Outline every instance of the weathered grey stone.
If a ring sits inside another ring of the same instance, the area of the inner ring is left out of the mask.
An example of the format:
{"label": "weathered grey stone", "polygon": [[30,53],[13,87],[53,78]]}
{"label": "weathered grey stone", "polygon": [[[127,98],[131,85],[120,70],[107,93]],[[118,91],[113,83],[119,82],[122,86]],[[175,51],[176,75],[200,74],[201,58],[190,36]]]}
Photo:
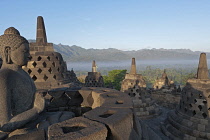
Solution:
{"label": "weathered grey stone", "polygon": [[42,45],[42,44],[46,44],[47,42],[46,32],[45,29],[43,17],[39,16],[37,18],[37,35],[36,40],[37,44]]}
{"label": "weathered grey stone", "polygon": [[37,130],[39,131],[35,131],[27,134],[21,135],[16,135],[9,138],[6,140],[46,140],[45,136],[46,138],[44,130]]}
{"label": "weathered grey stone", "polygon": [[59,122],[61,122],[75,117],[75,113],[66,111],[63,111],[61,117],[59,118]]}
{"label": "weathered grey stone", "polygon": [[100,102],[100,106],[104,107],[115,108],[133,108],[133,105],[132,100],[129,96],[122,92],[106,92],[102,94],[101,93],[99,98]]}
{"label": "weathered grey stone", "polygon": [[120,108],[108,108],[98,107],[84,114],[84,117],[89,119],[92,120],[103,123],[104,124],[110,129],[110,133],[109,131],[108,135],[107,139],[120,140],[125,139],[125,140],[129,139],[131,133],[133,128],[133,114],[131,109]]}
{"label": "weathered grey stone", "polygon": [[36,93],[36,88],[33,81],[25,71],[23,71],[22,66],[27,64],[28,59],[30,58],[29,49],[29,43],[24,37],[20,36],[19,31],[12,27],[6,29],[4,35],[0,36],[0,54],[3,60],[3,64],[0,73],[0,94],[1,98],[0,103],[0,113],[1,111],[0,120],[0,131],[10,132],[23,126],[37,117],[40,112],[42,112],[45,106],[45,102],[42,94]]}
{"label": "weathered grey stone", "polygon": [[[44,21],[43,19],[40,15],[37,19],[37,35],[36,42],[31,42],[30,45],[30,52],[32,57],[31,57],[29,62],[28,62],[27,66],[22,67],[30,76],[34,81],[37,88],[40,89],[45,89],[56,88],[64,86],[66,84],[70,84],[70,82],[75,82],[78,86],[82,85],[75,76],[73,71],[67,71],[67,68],[66,63],[63,59],[60,53],[56,52],[54,52],[53,45],[52,43],[47,43],[46,31],[45,30]],[[73,86],[73,84],[70,85]],[[69,85],[66,86],[69,87]]]}
{"label": "weathered grey stone", "polygon": [[79,92],[83,98],[83,103],[82,101],[81,105],[87,107],[92,107],[92,105],[94,101],[92,95],[92,90],[89,89],[85,87],[83,87],[83,88],[79,90]]}
{"label": "weathered grey stone", "polygon": [[107,128],[101,123],[95,122],[97,121],[92,121],[88,119],[81,117],[75,117],[77,118],[70,119],[50,126],[48,132],[48,134],[49,140],[65,140],[69,139],[80,140],[106,140],[107,134]]}
{"label": "weathered grey stone", "polygon": [[197,78],[190,79],[188,80],[186,85],[183,89],[181,93],[182,94],[179,105],[176,109],[176,110],[169,113],[167,119],[166,119],[162,128],[163,132],[167,135],[173,139],[179,138],[180,139],[194,139],[199,140],[204,139],[208,139],[207,135],[210,131],[210,118],[209,107],[210,109],[209,100],[209,93],[208,93],[210,86],[210,81],[208,78],[206,56],[203,52],[201,55],[199,64],[198,69],[198,74]]}

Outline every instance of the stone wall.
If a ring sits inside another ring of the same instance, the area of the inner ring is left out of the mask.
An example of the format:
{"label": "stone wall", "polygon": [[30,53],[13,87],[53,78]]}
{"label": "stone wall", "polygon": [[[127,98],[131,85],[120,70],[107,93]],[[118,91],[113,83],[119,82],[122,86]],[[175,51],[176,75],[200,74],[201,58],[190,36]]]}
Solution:
{"label": "stone wall", "polygon": [[151,94],[151,96],[155,101],[156,99],[157,104],[162,105],[160,106],[166,107],[171,109],[175,109],[178,104],[179,104],[180,100],[180,94],[176,93],[178,94],[164,93],[160,91],[159,92],[159,93],[156,92]]}
{"label": "stone wall", "polygon": [[120,92],[116,90],[105,88],[89,88],[85,87],[77,91],[82,97],[83,99],[81,103],[81,107],[89,107],[93,109],[87,112],[86,112],[80,117],[73,118],[60,123],[55,124],[49,127],[48,136],[50,140],[61,139],[73,139],[77,140],[81,139],[88,140],[99,140],[97,139],[104,140],[126,140],[141,139],[142,134],[140,125],[138,120],[135,114],[132,109],[133,108],[132,101],[129,96],[124,93]]}
{"label": "stone wall", "polygon": [[27,66],[23,67],[23,68],[30,76],[34,81],[37,88],[40,89],[48,89],[52,87],[56,87],[63,84],[71,82],[70,81],[70,79],[67,74],[67,69],[66,64],[62,57],[59,53],[55,52],[50,52],[47,51],[43,52],[36,52],[33,54],[31,54],[32,58],[31,59],[28,63]]}
{"label": "stone wall", "polygon": [[100,73],[101,72],[88,72],[88,76],[86,76],[85,81],[85,87],[104,87],[104,83],[103,78]]}

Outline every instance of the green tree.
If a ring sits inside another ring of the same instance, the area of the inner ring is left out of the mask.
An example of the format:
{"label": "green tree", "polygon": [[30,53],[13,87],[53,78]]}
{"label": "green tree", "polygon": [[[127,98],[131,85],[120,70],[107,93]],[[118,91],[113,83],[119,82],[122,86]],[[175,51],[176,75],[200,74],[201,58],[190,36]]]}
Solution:
{"label": "green tree", "polygon": [[108,76],[103,76],[104,80],[105,86],[108,86],[111,82],[112,84],[113,85],[115,89],[120,90],[121,88],[121,83],[125,76],[126,72],[126,70],[113,70],[108,72]]}

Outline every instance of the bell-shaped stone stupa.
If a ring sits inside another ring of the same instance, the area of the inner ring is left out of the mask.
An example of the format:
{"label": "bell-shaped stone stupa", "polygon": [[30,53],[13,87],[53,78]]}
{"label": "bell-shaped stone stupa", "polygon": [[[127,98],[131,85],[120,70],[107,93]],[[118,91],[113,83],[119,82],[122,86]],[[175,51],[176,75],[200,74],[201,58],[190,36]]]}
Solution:
{"label": "bell-shaped stone stupa", "polygon": [[200,140],[209,139],[210,139],[210,99],[209,101],[210,95],[210,83],[207,64],[206,55],[205,53],[201,53],[198,68],[197,74],[197,78],[191,79],[188,80],[186,85],[183,89],[181,95],[182,93],[181,99],[179,105],[176,109],[175,111],[171,111],[168,115],[167,119],[164,122],[162,126],[162,130],[165,135],[172,139]]}

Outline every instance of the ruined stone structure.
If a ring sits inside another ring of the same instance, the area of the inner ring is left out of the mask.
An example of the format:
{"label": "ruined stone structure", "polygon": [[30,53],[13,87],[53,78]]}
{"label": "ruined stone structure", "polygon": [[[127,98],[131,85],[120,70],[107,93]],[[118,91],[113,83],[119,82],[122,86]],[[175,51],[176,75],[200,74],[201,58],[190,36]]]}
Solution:
{"label": "ruined stone structure", "polygon": [[[80,101],[82,107],[88,107],[93,109],[85,113],[80,117],[73,118],[60,123],[55,124],[49,127],[49,139],[55,140],[56,139],[83,139],[88,140],[97,139],[104,140],[111,139],[109,140],[116,139],[131,139],[129,140],[141,139],[142,133],[139,122],[138,123],[137,117],[133,114],[132,109],[133,108],[131,99],[126,94],[113,89],[93,87],[84,87],[75,94],[80,94],[83,99],[81,103]],[[55,93],[56,95],[56,90]]]}
{"label": "ruined stone structure", "polygon": [[151,93],[152,98],[156,100],[159,105],[163,106],[168,108],[175,109],[178,104],[179,104],[180,99],[180,95],[181,89],[179,85],[177,90],[177,88],[173,81],[169,79],[166,73],[166,70],[164,70],[164,71],[161,78],[158,78],[158,76],[156,82],[155,80],[154,89],[156,90],[152,90]]}
{"label": "ruined stone structure", "polygon": [[135,58],[132,58],[132,62],[131,66],[130,73],[128,73],[125,75],[125,79],[122,82],[121,87],[121,91],[123,92],[127,92],[125,93],[129,92],[127,90],[134,87],[136,84],[137,82],[138,84],[138,86],[145,88],[146,88],[146,84],[144,79],[143,78],[141,74],[137,74],[136,71],[136,65]]}
{"label": "ruined stone structure", "polygon": [[67,84],[68,85],[70,86],[68,87],[83,87],[84,85],[84,83],[81,83],[78,79],[73,69],[72,67],[72,70],[69,71],[68,69],[66,73],[67,73],[67,78],[68,76],[71,83]]}
{"label": "ruined stone structure", "polygon": [[172,109],[175,109],[179,103],[180,102],[180,98],[181,94],[178,92],[172,94],[171,91],[168,91],[164,92],[161,90],[158,90],[151,92],[151,96],[155,101],[156,99],[156,103],[161,106],[164,107]]}
{"label": "ruined stone structure", "polygon": [[88,72],[88,76],[86,76],[85,81],[85,86],[88,87],[104,87],[104,83],[103,78],[100,73],[101,72],[97,72],[97,70],[95,60],[92,62],[92,72]]}
{"label": "ruined stone structure", "polygon": [[74,71],[72,67],[72,70],[70,71],[68,71],[68,76],[71,77],[70,80],[72,82],[78,82],[78,80]]}
{"label": "ruined stone structure", "polygon": [[207,62],[205,53],[201,53],[197,73],[197,78],[191,79],[188,80],[186,86],[183,88],[179,105],[176,109],[175,111],[171,111],[162,126],[162,130],[165,135],[172,139],[199,140],[210,139],[210,113],[209,111],[210,107],[209,102],[210,92],[210,79],[209,81]]}
{"label": "ruined stone structure", "polygon": [[153,87],[155,89],[157,89],[168,88],[168,89],[172,87],[173,89],[174,87],[174,83],[171,79],[170,81],[166,73],[166,71],[165,69],[162,75],[162,77],[158,78],[158,76]]}
{"label": "ruined stone structure", "polygon": [[136,115],[142,119],[147,119],[155,116],[160,114],[160,112],[159,108],[155,103],[155,102],[151,97],[151,96],[146,90],[146,84],[141,74],[136,74],[136,67],[135,58],[132,58],[132,60],[131,69],[129,74],[126,74],[125,79],[122,81],[121,90],[122,91],[132,97],[133,102],[134,106],[134,110],[136,113]]}
{"label": "ruined stone structure", "polygon": [[54,87],[58,87],[65,84],[70,83],[70,77],[68,76],[66,63],[63,59],[60,53],[56,52],[54,52],[53,45],[52,43],[48,43],[47,40],[44,22],[42,17],[40,15],[37,19],[37,33],[36,42],[34,42],[30,43],[30,53],[32,57],[31,58],[27,65],[28,66],[23,67],[23,68],[30,76],[34,81],[37,88],[38,89],[48,89]]}
{"label": "ruined stone structure", "polygon": [[[0,140],[21,140],[36,139],[43,140],[47,139],[52,140],[64,140],[68,139],[81,140],[91,140],[95,139],[100,140],[118,140],[125,139],[134,140],[142,138],[142,131],[138,120],[133,110],[132,101],[127,94],[118,91],[113,89],[92,87],[76,88],[56,88],[48,90],[44,89],[37,92],[34,82],[26,72],[22,68],[22,66],[27,64],[28,58],[30,58],[29,49],[29,42],[23,37],[19,33],[15,28],[8,28],[2,36],[0,36],[0,53],[3,60],[3,64],[0,73],[0,88],[1,92],[0,109],[1,113],[0,118]],[[44,51],[42,55],[39,53],[35,52],[32,56],[39,60],[35,60],[38,62],[44,59],[46,52],[54,53],[50,51]],[[40,58],[35,54],[39,54]],[[94,68],[92,72],[96,72]],[[47,64],[48,61],[43,61]],[[60,55],[54,55],[55,57]],[[55,59],[53,62],[57,62]]]}
{"label": "ruined stone structure", "polygon": [[136,111],[136,115],[142,119],[147,119],[157,116],[161,113],[161,111],[159,107],[156,103],[156,101],[151,98],[151,96],[144,88],[140,87],[136,84],[133,88],[129,88],[129,93],[134,97],[132,97],[134,108],[135,113]]}

